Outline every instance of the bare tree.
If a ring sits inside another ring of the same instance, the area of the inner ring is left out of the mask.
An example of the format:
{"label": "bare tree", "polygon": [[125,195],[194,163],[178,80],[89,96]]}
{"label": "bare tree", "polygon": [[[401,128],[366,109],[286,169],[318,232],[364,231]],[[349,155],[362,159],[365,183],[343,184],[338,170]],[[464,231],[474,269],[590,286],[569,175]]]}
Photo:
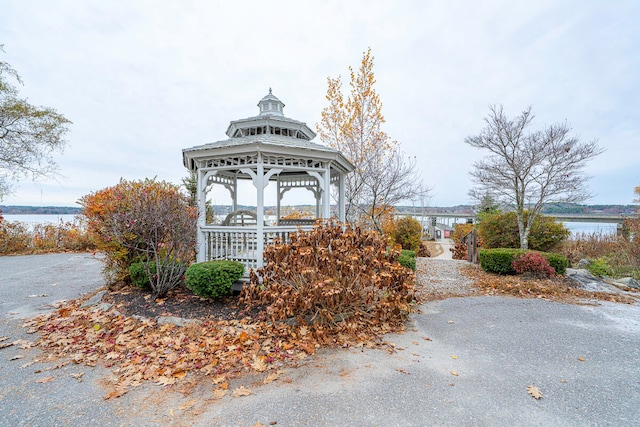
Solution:
{"label": "bare tree", "polygon": [[534,118],[531,106],[514,118],[506,118],[501,105],[490,106],[490,113],[485,119],[486,126],[479,135],[467,137],[464,142],[476,148],[488,150],[490,154],[482,160],[475,162],[470,174],[476,186],[470,191],[470,195],[479,200],[487,194],[491,195],[495,200],[514,209],[517,215],[521,249],[527,249],[529,233],[534,220],[540,213],[545,203],[577,203],[592,197],[586,185],[589,178],[583,174],[583,169],[590,160],[604,151],[597,144],[596,140],[584,143],[577,137],[569,135],[571,128],[566,122],[549,125],[541,130],[527,131]]}

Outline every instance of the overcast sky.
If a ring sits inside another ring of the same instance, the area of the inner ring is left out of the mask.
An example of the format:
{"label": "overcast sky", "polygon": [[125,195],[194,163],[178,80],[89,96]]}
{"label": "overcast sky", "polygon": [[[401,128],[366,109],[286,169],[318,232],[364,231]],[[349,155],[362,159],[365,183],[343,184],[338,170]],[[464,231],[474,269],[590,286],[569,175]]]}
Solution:
{"label": "overcast sky", "polygon": [[[285,115],[315,127],[326,104],[326,77],[340,75],[348,87],[348,66],[358,67],[364,51],[370,46],[375,59],[376,88],[382,100],[386,133],[400,142],[407,155],[416,156],[422,178],[432,189],[431,207],[472,203],[467,194],[471,185],[468,170],[484,153],[464,144],[465,137],[479,133],[490,104],[502,103],[511,117],[531,105],[536,115],[535,126],[567,121],[582,140],[597,139],[606,152],[590,163],[587,170],[595,197],[587,203],[628,204],[634,199],[633,190],[640,180],[640,1],[584,1],[369,1],[162,1],[0,0],[0,41],[5,51],[0,57],[19,72],[25,84],[19,90],[31,103],[52,107],[72,121],[64,155],[56,156],[63,178],[33,183],[25,180],[2,203],[8,205],[35,205],[74,206],[79,197],[126,179],[152,177],[177,183],[187,174],[182,164],[181,149],[224,139],[228,121],[258,115],[257,102],[271,89],[286,104]],[[239,201],[255,205],[254,199]]]}

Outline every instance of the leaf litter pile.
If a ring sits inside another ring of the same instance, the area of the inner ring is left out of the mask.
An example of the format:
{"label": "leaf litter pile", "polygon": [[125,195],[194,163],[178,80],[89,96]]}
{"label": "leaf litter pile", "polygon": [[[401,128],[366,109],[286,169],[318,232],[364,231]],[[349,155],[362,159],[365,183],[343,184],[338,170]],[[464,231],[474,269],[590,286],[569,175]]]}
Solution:
{"label": "leaf litter pile", "polygon": [[44,353],[39,362],[57,361],[61,359],[88,366],[102,365],[113,370],[113,374],[109,380],[111,391],[105,395],[106,399],[123,395],[132,388],[140,385],[145,381],[152,381],[163,386],[172,385],[192,373],[211,377],[214,384],[218,384],[223,392],[216,395],[222,397],[228,387],[228,380],[243,373],[263,373],[273,381],[278,377],[269,374],[277,373],[284,367],[293,365],[315,351],[318,345],[306,327],[293,327],[245,318],[238,320],[207,320],[182,326],[170,324],[159,324],[155,321],[123,316],[113,309],[105,312],[95,308],[80,308],[81,301],[75,299],[51,314],[28,321],[25,325],[31,333],[40,332],[41,338],[37,343]]}
{"label": "leaf litter pile", "polygon": [[486,295],[503,295],[527,298],[542,298],[564,302],[579,303],[593,299],[618,303],[633,304],[640,298],[640,292],[636,297],[628,295],[603,292],[592,292],[577,288],[571,280],[563,276],[551,276],[547,278],[529,278],[513,275],[501,275],[486,273],[478,265],[467,264],[462,267],[462,273],[467,277],[473,280],[473,285]]}

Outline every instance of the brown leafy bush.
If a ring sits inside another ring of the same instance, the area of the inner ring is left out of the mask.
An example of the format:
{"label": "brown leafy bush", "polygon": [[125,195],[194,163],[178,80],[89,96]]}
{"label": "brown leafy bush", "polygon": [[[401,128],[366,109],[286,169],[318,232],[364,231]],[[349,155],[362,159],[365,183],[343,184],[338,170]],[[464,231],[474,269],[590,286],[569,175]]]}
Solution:
{"label": "brown leafy bush", "polygon": [[344,226],[330,222],[318,225],[311,231],[298,233],[289,244],[278,244],[265,248],[264,256],[266,265],[256,272],[251,272],[250,284],[243,289],[241,299],[249,307],[265,307],[269,317],[276,321],[294,318],[300,324],[309,325],[318,339],[323,340],[336,333],[349,333],[364,334],[388,331],[400,325],[410,311],[414,296],[414,273],[397,263],[398,251],[387,251],[385,242],[380,239],[377,233],[364,231],[358,227]]}
{"label": "brown leafy bush", "polygon": [[417,257],[431,257],[431,253],[429,250],[427,242],[423,241],[421,241],[419,250],[417,251],[416,256]]}
{"label": "brown leafy bush", "polygon": [[89,230],[95,235],[100,248],[105,254],[105,275],[110,284],[130,280],[129,266],[135,262],[141,262],[148,278],[154,296],[161,297],[182,282],[184,273],[187,267],[195,258],[197,208],[189,205],[189,198],[182,193],[178,187],[166,182],[147,179],[142,181],[129,181],[123,180],[115,186],[103,189],[85,196],[80,201],[87,219]]}

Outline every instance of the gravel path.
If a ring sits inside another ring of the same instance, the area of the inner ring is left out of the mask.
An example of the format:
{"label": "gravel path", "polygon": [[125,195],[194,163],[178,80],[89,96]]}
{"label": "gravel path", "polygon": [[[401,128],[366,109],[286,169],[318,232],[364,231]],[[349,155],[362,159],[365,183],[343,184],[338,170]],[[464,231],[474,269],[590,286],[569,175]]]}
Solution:
{"label": "gravel path", "polygon": [[478,294],[471,284],[472,281],[463,275],[460,271],[461,267],[468,264],[468,261],[432,258],[416,258],[416,271],[418,282],[422,286],[425,293],[431,297],[441,298],[455,296],[468,296]]}

